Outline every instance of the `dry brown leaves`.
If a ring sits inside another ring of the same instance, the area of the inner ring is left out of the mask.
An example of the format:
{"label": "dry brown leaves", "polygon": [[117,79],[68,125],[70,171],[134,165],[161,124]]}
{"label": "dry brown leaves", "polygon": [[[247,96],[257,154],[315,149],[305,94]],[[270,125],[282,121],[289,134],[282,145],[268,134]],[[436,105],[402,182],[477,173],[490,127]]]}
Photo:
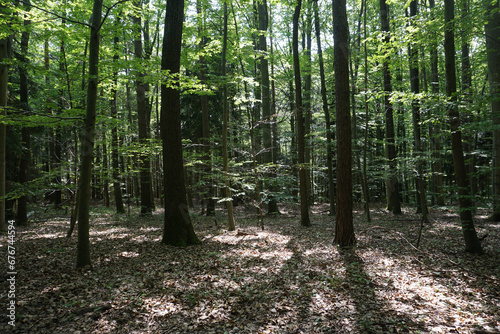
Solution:
{"label": "dry brown leaves", "polygon": [[[420,251],[413,248],[418,232],[419,217],[408,211],[396,218],[380,209],[372,210],[373,222],[368,225],[360,211],[354,216],[358,245],[349,251],[332,246],[334,218],[312,212],[313,227],[301,228],[294,207],[287,207],[285,215],[265,218],[266,229],[262,231],[253,212],[237,211],[237,231],[228,232],[219,225],[225,220],[224,211],[217,211],[218,226],[213,224],[213,218],[193,216],[194,225],[203,245],[183,248],[161,245],[162,217],[160,210],[151,218],[116,216],[103,212],[93,215],[91,234],[93,269],[75,270],[76,236],[66,240],[67,220],[52,219],[17,230],[17,320],[14,332],[23,333],[468,333],[500,333],[500,249],[500,226],[487,222],[484,217],[478,216],[479,235],[489,234],[483,243],[487,255],[477,256],[463,253],[461,232],[454,212],[434,209],[431,213],[431,223],[425,227]],[[2,307],[1,332],[12,331],[6,320],[6,307]],[[5,305],[7,286],[2,279],[1,304]],[[1,236],[2,257],[6,258],[6,236]],[[325,207],[315,207],[316,212],[325,212]]]}

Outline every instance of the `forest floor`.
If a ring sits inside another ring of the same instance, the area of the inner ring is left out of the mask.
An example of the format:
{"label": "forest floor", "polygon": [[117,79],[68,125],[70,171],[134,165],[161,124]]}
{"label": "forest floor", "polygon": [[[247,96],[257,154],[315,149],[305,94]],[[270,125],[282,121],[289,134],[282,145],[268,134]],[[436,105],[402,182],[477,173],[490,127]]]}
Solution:
{"label": "forest floor", "polygon": [[[76,233],[68,240],[65,236],[69,223],[63,212],[39,211],[34,216],[35,222],[28,227],[17,227],[15,242],[15,269],[17,273],[15,284],[15,328],[8,324],[7,272],[2,265],[0,300],[0,333],[351,333],[500,333],[500,225],[487,221],[486,213],[479,210],[475,216],[479,236],[488,235],[482,242],[486,254],[481,256],[466,253],[456,211],[449,208],[432,208],[430,214],[430,223],[424,226],[419,250],[415,248],[421,217],[408,209],[399,217],[388,213],[380,206],[371,210],[372,222],[367,222],[362,210],[355,213],[356,248],[340,249],[333,246],[334,220],[326,214],[327,206],[313,206],[311,215],[312,227],[299,227],[298,206],[282,206],[282,215],[264,218],[265,229],[261,231],[255,210],[236,208],[236,231],[227,232],[225,212],[220,209],[213,218],[192,214],[193,224],[202,244],[181,249],[161,244],[163,215],[158,209],[151,218],[140,218],[135,211],[130,215],[115,215],[108,209],[96,207],[91,214],[91,235],[92,269],[75,269],[77,240]],[[1,235],[0,240],[2,259],[7,259],[7,236]]]}

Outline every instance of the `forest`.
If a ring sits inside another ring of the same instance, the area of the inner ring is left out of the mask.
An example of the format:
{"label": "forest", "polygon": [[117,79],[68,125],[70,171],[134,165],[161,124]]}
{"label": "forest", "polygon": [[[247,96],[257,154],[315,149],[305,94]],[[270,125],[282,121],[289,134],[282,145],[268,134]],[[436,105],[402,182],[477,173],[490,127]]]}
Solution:
{"label": "forest", "polygon": [[500,333],[500,0],[330,0],[0,0],[0,179],[1,333]]}

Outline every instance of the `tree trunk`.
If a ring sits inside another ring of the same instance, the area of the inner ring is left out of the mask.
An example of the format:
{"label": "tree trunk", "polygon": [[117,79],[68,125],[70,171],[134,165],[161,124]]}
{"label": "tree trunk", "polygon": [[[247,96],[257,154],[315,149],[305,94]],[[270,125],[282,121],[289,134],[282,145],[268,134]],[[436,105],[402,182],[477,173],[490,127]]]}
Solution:
{"label": "tree trunk", "polygon": [[[5,33],[0,40],[0,111],[1,115],[6,116],[6,109],[2,108],[7,106],[8,98],[8,76],[11,40],[11,36]],[[0,231],[7,231],[6,216],[6,202],[5,198],[6,192],[6,124],[0,121]],[[1,5],[0,8],[1,12],[0,16],[3,22],[8,22],[8,19],[2,16],[7,15],[5,6]]]}
{"label": "tree trunk", "polygon": [[[267,4],[266,0],[258,3],[259,29],[259,48],[261,52],[260,62],[262,111],[262,131],[263,147],[264,151],[262,161],[265,164],[273,164],[273,151],[274,151],[272,135],[272,124],[270,87],[269,68],[267,50],[267,43],[268,17]],[[276,199],[271,195],[268,202],[268,214],[279,214],[279,211]],[[273,184],[272,180],[275,176],[275,174],[271,172],[267,173],[267,177]],[[267,187],[269,192],[273,191],[272,187],[268,183]]]}
{"label": "tree trunk", "polygon": [[490,103],[492,119],[494,127],[493,136],[493,164],[494,168],[493,173],[493,210],[492,219],[497,222],[500,221],[500,2],[494,2],[489,0],[485,0],[486,18],[485,31],[488,68],[488,74],[490,86]]}
{"label": "tree trunk", "polygon": [[[414,142],[414,152],[416,164],[415,169],[417,174],[415,178],[416,184],[416,190],[417,212],[421,212],[423,221],[427,223],[427,209],[425,189],[425,179],[423,173],[422,158],[423,152],[421,140],[420,111],[420,104],[416,97],[420,92],[419,56],[417,47],[411,44],[410,44],[409,49],[410,77],[411,91],[414,95],[412,99],[412,113]],[[412,20],[412,26],[417,13],[417,1],[413,0],[410,4],[410,17]]]}
{"label": "tree trunk", "polygon": [[346,247],[354,245],[356,240],[354,232],[352,206],[352,154],[351,133],[352,135],[349,99],[349,46],[348,25],[345,0],[333,0],[333,16],[334,50],[335,90],[336,102],[336,121],[337,143],[337,154],[338,158],[337,167],[337,211],[334,243],[342,247]]}
{"label": "tree trunk", "polygon": [[90,230],[89,218],[93,157],[95,130],[97,100],[98,86],[98,74],[100,31],[102,8],[102,1],[96,0],[94,2],[92,15],[89,48],[89,80],[87,90],[87,105],[85,121],[81,143],[81,163],[79,184],[78,209],[78,228],[77,267],[82,267],[91,265],[90,254],[90,249],[89,228]]}
{"label": "tree trunk", "polygon": [[[387,161],[387,171],[388,175],[386,181],[387,205],[387,209],[394,214],[401,214],[401,208],[399,190],[400,186],[399,184],[397,167],[394,124],[393,113],[393,106],[390,99],[392,91],[391,74],[389,67],[390,59],[388,52],[387,52],[384,59],[383,64],[384,98],[385,120],[386,157]],[[389,8],[385,0],[380,0],[380,8],[381,26],[384,33],[384,43],[388,48],[390,44],[390,31]]]}
{"label": "tree trunk", "polygon": [[307,174],[307,169],[304,165],[305,161],[305,128],[303,112],[302,91],[300,69],[300,62],[298,48],[298,26],[302,1],[303,0],[298,0],[293,17],[293,34],[292,41],[295,87],[296,110],[297,120],[298,161],[299,167],[300,191],[301,213],[301,226],[310,226],[308,193]]}
{"label": "tree trunk", "polygon": [[321,37],[319,15],[318,4],[318,0],[314,0],[313,6],[315,25],[315,29],[317,44],[319,64],[321,89],[322,105],[325,117],[326,129],[327,134],[326,135],[327,162],[329,207],[329,215],[331,216],[335,215],[335,199],[333,171],[333,165],[332,161],[333,159],[332,144],[331,123],[326,90],[326,84],[323,55],[321,44]]}
{"label": "tree trunk", "polygon": [[201,243],[194,231],[189,214],[186,198],[182,149],[180,109],[181,111],[178,77],[180,70],[180,63],[184,9],[184,0],[167,0],[165,20],[164,36],[162,50],[162,63],[161,70],[170,73],[168,80],[170,81],[168,85],[163,83],[161,87],[161,133],[163,144],[164,184],[165,215],[163,237],[162,242],[169,245],[184,246]]}
{"label": "tree trunk", "polygon": [[467,178],[463,153],[460,125],[460,120],[457,103],[456,92],[455,47],[454,6],[454,0],[445,0],[445,39],[444,43],[445,59],[446,89],[446,93],[449,100],[448,114],[451,131],[452,150],[455,178],[458,188],[459,212],[466,249],[466,251],[474,253],[481,254],[483,251],[475,230],[472,213],[472,203],[470,197],[470,190]]}
{"label": "tree trunk", "polygon": [[[203,197],[202,213],[204,209],[204,205],[206,205],[206,210],[205,212],[206,216],[211,216],[215,215],[215,204],[211,157],[210,154],[211,143],[210,138],[210,127],[209,116],[208,97],[204,93],[200,98],[201,99],[202,121],[202,141],[205,166],[204,165],[205,177],[204,175],[206,185],[205,189],[205,193]],[[200,39],[199,48],[202,53],[205,46],[206,40],[203,27],[204,23],[203,20],[204,14],[203,7],[200,0],[197,0],[197,12],[199,21],[198,26],[198,34]],[[202,54],[199,58],[200,68],[199,78],[202,84],[206,83],[206,63],[205,58]]]}
{"label": "tree trunk", "polygon": [[[146,95],[147,85],[145,82],[145,74],[142,70],[137,73],[135,84],[136,90],[138,124],[140,148],[139,158],[141,211],[141,215],[151,215],[155,208],[152,192],[152,184],[151,175],[150,156],[147,149],[149,145],[150,133],[149,128],[149,104]],[[142,8],[140,0],[135,0],[134,5],[140,10],[139,14],[132,16],[134,25],[134,54],[136,60],[141,61],[144,59],[142,37],[142,21],[141,16]]]}
{"label": "tree trunk", "polygon": [[[113,187],[115,201],[116,213],[120,214],[125,213],[121,187],[121,180],[119,166],[118,143],[118,129],[116,124],[117,120],[117,87],[118,83],[117,81],[118,73],[115,69],[113,73],[113,86],[111,92],[111,98],[110,115],[115,123],[111,130],[111,156]],[[118,48],[119,40],[118,34],[116,34],[114,38],[114,50],[113,61],[114,63],[118,62],[119,58]],[[117,17],[116,26],[119,26],[119,19]]]}
{"label": "tree trunk", "polygon": [[[432,182],[434,189],[434,193],[436,197],[436,203],[441,206],[445,206],[443,191],[442,163],[441,154],[441,125],[429,125],[432,127],[434,135],[432,139],[433,145],[433,173]],[[432,92],[435,96],[435,100],[438,98],[440,91],[439,79],[438,62],[438,52],[437,43],[433,41],[432,47],[430,49],[431,71],[431,82]],[[431,12],[431,17],[435,18],[435,4],[434,0],[430,0],[429,5]]]}
{"label": "tree trunk", "polygon": [[230,183],[228,171],[228,143],[227,139],[228,133],[228,127],[229,115],[227,89],[226,66],[226,57],[228,36],[227,38],[228,30],[228,19],[227,2],[224,2],[224,24],[222,56],[222,76],[224,80],[223,85],[223,135],[222,139],[223,161],[223,171],[225,174],[225,188],[226,204],[228,215],[228,231],[235,231],[235,226],[233,214],[233,205],[231,197]]}
{"label": "tree trunk", "polygon": [[[24,25],[27,30],[23,31],[21,37],[21,51],[22,63],[19,68],[20,80],[20,106],[23,111],[30,112],[30,108],[28,98],[28,66],[29,62],[27,56],[30,33],[28,29],[31,24],[31,20],[25,19],[24,21]],[[29,127],[22,127],[22,140],[23,150],[20,162],[19,175],[19,184],[26,186],[29,178],[29,170],[31,158],[31,147],[30,143],[31,139]],[[23,195],[18,200],[17,224],[21,226],[28,224],[27,211],[27,195]],[[29,2],[28,0],[26,10],[30,10]]]}

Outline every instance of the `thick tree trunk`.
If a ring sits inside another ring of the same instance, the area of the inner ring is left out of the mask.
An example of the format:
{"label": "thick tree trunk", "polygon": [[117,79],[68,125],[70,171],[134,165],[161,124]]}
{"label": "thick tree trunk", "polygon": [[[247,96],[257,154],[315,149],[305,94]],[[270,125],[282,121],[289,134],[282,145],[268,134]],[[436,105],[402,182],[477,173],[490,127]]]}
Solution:
{"label": "thick tree trunk", "polygon": [[349,98],[349,47],[348,25],[345,0],[333,0],[334,57],[335,83],[336,109],[337,153],[338,158],[337,167],[337,207],[336,222],[334,243],[342,247],[346,247],[354,245],[356,240],[354,232],[352,206],[352,135],[350,111]]}
{"label": "thick tree trunk", "polygon": [[89,231],[90,227],[89,218],[91,187],[95,130],[98,84],[98,71],[100,34],[99,34],[102,12],[102,1],[95,0],[93,7],[90,36],[89,49],[89,79],[87,91],[87,105],[85,121],[81,143],[81,161],[79,185],[78,208],[78,228],[77,267],[82,267],[91,265],[90,254],[90,246]]}
{"label": "thick tree trunk", "polygon": [[168,85],[162,83],[161,90],[161,133],[163,144],[164,184],[165,216],[162,242],[169,245],[184,246],[200,243],[194,231],[189,214],[186,198],[183,161],[180,110],[181,110],[178,77],[180,70],[180,63],[184,9],[184,0],[167,0],[162,55],[162,64],[161,69],[170,73]]}
{"label": "thick tree trunk", "polygon": [[445,40],[444,44],[445,58],[446,88],[446,93],[449,100],[448,107],[449,122],[451,131],[452,150],[455,178],[458,188],[459,212],[466,249],[466,251],[474,253],[481,254],[483,251],[475,230],[472,213],[472,203],[470,197],[470,188],[468,183],[462,146],[462,139],[460,127],[460,120],[457,103],[456,92],[455,48],[454,5],[454,0],[445,0]]}
{"label": "thick tree trunk", "polygon": [[300,187],[301,219],[301,226],[310,226],[308,193],[307,174],[307,169],[304,165],[305,161],[305,125],[303,113],[302,90],[300,68],[300,62],[298,48],[298,26],[302,1],[303,0],[298,0],[293,17],[293,34],[292,41],[295,87],[296,112],[297,118],[297,128],[298,156]]}
{"label": "thick tree trunk", "polygon": [[[390,58],[388,54],[386,54],[384,59],[383,66],[384,96],[385,124],[386,153],[387,165],[387,171],[388,175],[386,181],[387,205],[387,209],[394,214],[401,214],[401,207],[399,195],[399,188],[400,188],[397,169],[394,122],[393,117],[393,106],[390,100],[390,96],[392,92],[391,73],[389,68]],[[380,0],[380,14],[382,31],[385,33],[384,38],[384,44],[389,48],[390,40],[390,31],[389,8],[385,0]]]}
{"label": "thick tree trunk", "polygon": [[490,102],[492,119],[494,125],[493,138],[494,136],[493,147],[493,210],[492,219],[497,222],[500,221],[500,2],[494,2],[489,0],[485,0],[486,18],[485,32],[486,38],[486,44],[488,67],[488,74],[490,85],[490,94],[491,98]]}

